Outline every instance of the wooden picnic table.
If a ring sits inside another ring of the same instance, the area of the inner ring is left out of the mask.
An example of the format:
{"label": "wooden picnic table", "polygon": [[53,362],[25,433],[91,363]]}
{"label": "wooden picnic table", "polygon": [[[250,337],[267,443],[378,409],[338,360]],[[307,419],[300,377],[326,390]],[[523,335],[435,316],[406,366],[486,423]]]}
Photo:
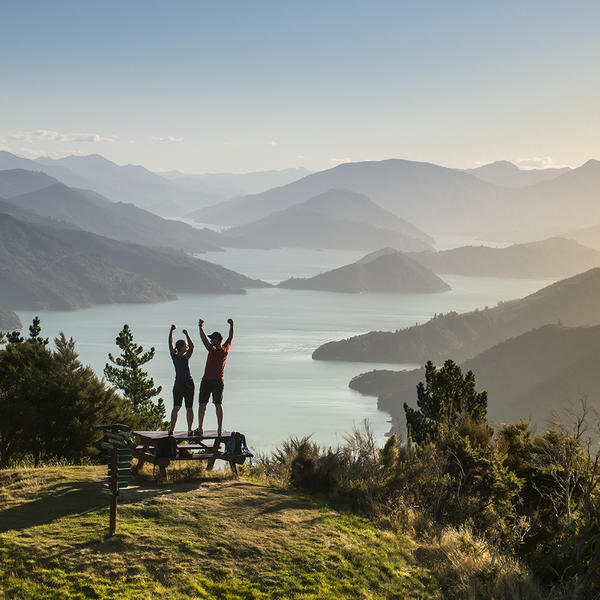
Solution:
{"label": "wooden picnic table", "polygon": [[[215,430],[205,431],[202,436],[189,436],[186,431],[175,431],[172,436],[177,441],[178,455],[173,458],[157,457],[158,445],[158,439],[168,437],[168,431],[136,431],[132,432],[139,437],[139,445],[133,450],[133,457],[137,459],[137,463],[133,467],[134,472],[138,472],[145,463],[149,462],[159,467],[160,477],[167,478],[166,469],[172,461],[187,460],[207,460],[207,470],[212,470],[216,460],[222,460],[229,463],[232,473],[237,476],[237,464],[243,463],[246,457],[245,455],[234,455],[224,452],[225,443],[232,433],[224,430],[219,436]],[[220,449],[223,444],[223,451]]]}

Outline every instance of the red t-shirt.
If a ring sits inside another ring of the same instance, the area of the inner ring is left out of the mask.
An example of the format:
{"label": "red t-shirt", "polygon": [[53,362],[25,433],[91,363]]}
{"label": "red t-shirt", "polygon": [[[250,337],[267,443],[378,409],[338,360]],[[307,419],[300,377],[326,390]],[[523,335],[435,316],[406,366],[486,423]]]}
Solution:
{"label": "red t-shirt", "polygon": [[224,375],[224,370],[225,364],[228,354],[231,345],[226,343],[220,346],[216,346],[212,344],[208,354],[203,378],[207,379],[223,379]]}

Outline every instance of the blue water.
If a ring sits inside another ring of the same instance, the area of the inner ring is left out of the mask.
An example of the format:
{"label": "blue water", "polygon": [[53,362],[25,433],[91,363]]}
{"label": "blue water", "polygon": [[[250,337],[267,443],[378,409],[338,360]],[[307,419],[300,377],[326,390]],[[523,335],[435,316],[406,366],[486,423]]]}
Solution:
{"label": "blue water", "polygon": [[[115,338],[125,322],[131,326],[136,341],[146,347],[155,346],[158,354],[146,367],[156,383],[163,386],[162,395],[170,412],[173,367],[168,354],[167,341],[170,324],[175,323],[179,329],[187,328],[197,344],[190,368],[198,386],[203,370],[206,353],[198,338],[197,319],[204,318],[206,331],[219,330],[227,334],[227,317],[236,319],[236,337],[226,366],[224,404],[226,429],[244,431],[254,451],[268,451],[290,436],[313,435],[314,440],[324,445],[336,445],[355,427],[367,421],[381,443],[389,426],[388,415],[376,409],[376,399],[358,394],[346,386],[354,375],[376,368],[403,368],[397,365],[313,361],[310,354],[319,344],[373,330],[394,330],[426,321],[434,314],[451,310],[462,312],[485,306],[494,306],[499,301],[522,297],[549,284],[548,280],[534,280],[443,276],[453,289],[443,294],[337,294],[325,292],[272,289],[249,290],[246,295],[212,295],[184,294],[175,302],[140,305],[102,305],[75,312],[39,311],[44,335],[53,337],[61,331],[75,339],[80,358],[101,376],[109,352],[116,353]],[[248,275],[274,282],[293,276],[309,276],[359,259],[365,252],[283,249],[279,250],[234,250],[201,256]],[[216,422],[213,408],[209,406],[205,428],[214,428]],[[17,311],[25,326],[34,317],[33,312]],[[177,428],[186,428],[182,411]]]}

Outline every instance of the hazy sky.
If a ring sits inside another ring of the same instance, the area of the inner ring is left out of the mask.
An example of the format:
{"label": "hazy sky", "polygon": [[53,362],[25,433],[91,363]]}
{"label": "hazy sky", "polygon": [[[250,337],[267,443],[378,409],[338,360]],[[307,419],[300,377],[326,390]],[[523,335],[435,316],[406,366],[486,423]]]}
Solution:
{"label": "hazy sky", "polygon": [[590,158],[600,158],[600,2],[423,1],[274,1],[66,2],[4,2],[0,22],[0,148],[26,156],[100,153],[119,163],[142,164],[154,170],[177,168],[189,172],[261,170],[303,165],[311,169],[326,169],[344,160],[373,160],[396,157],[466,168],[497,159],[534,160],[532,164],[578,165]]}

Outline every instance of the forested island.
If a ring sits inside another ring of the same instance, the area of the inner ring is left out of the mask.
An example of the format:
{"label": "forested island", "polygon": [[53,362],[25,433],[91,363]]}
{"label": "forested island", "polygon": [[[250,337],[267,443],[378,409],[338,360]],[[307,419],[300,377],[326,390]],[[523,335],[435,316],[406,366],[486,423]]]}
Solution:
{"label": "forested island", "polygon": [[294,289],[306,289],[337,292],[354,293],[377,292],[404,293],[438,293],[450,290],[450,286],[428,269],[409,257],[398,252],[384,253],[375,252],[354,263],[308,278],[291,278],[280,283],[279,287]]}

